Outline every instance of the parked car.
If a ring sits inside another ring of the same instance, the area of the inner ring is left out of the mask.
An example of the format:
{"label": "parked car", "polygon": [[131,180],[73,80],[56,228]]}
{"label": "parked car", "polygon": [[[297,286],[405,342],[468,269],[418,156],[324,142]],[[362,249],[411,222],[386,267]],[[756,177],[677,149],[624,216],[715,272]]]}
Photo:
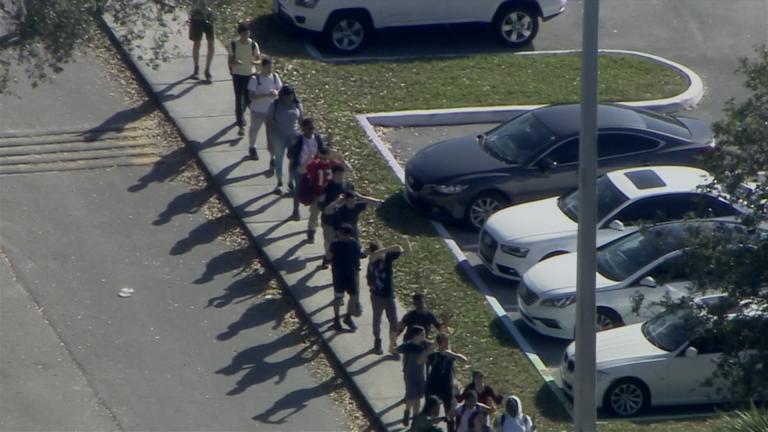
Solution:
{"label": "parked car", "polygon": [[[679,220],[691,215],[698,219],[741,215],[743,211],[717,195],[701,191],[700,187],[708,184],[713,180],[707,172],[696,168],[675,166],[660,166],[625,169],[611,172],[597,179],[598,246],[637,229],[638,224]],[[487,268],[495,275],[516,280],[536,263],[551,257],[575,251],[579,208],[578,189],[560,196],[517,205],[499,211],[492,215],[485,224],[479,236],[479,254]]]}
{"label": "parked car", "polygon": [[565,9],[567,0],[422,0],[418,1],[402,0],[273,0],[273,13],[281,21],[291,26],[319,36],[328,47],[338,52],[348,54],[359,50],[366,44],[376,30],[387,28],[432,25],[440,24],[483,23],[491,24],[495,32],[503,43],[514,48],[529,45],[538,33],[540,19],[546,21],[562,13]]}
{"label": "parked car", "polygon": [[[480,229],[491,213],[509,205],[559,195],[577,186],[580,105],[574,104],[549,106],[526,112],[484,134],[439,142],[421,150],[409,160],[406,166],[406,199],[432,217],[467,221],[473,228]],[[665,115],[621,105],[603,104],[598,107],[598,167],[600,175],[615,169],[646,165],[697,165],[697,156],[715,149],[713,137],[709,123],[688,117]]]}
{"label": "parked car", "polygon": [[[596,295],[597,317],[596,327],[598,331],[644,321],[663,311],[659,305],[660,301],[666,298],[676,299],[689,294],[691,276],[682,251],[689,247],[692,231],[705,230],[722,235],[737,235],[744,227],[732,218],[727,219],[672,222],[660,224],[621,237],[599,248],[597,252]],[[574,339],[575,332],[577,253],[570,253],[545,260],[535,265],[526,273],[517,289],[518,307],[524,322],[541,334],[564,339]],[[633,310],[635,296],[641,296],[644,300],[637,311]]]}
{"label": "parked car", "polygon": [[[596,405],[622,417],[633,416],[652,406],[679,405],[726,402],[730,400],[727,383],[716,379],[711,387],[703,384],[712,377],[722,350],[722,336],[690,323],[690,310],[676,309],[665,312],[642,324],[637,324],[598,333],[596,340]],[[571,343],[564,353],[560,369],[563,390],[572,397],[575,368],[575,343]],[[739,313],[760,313],[746,304],[736,304],[729,312],[730,319],[735,319]],[[697,299],[705,308],[715,303],[728,300],[723,294]]]}

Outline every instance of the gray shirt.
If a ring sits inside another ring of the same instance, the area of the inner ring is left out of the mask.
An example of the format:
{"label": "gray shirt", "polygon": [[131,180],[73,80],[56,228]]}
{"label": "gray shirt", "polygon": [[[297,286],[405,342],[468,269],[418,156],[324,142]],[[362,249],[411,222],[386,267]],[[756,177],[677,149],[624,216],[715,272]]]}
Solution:
{"label": "gray shirt", "polygon": [[281,139],[292,140],[299,133],[298,122],[302,115],[303,110],[300,103],[292,103],[289,105],[282,104],[277,98],[269,107],[267,114],[267,119],[272,122],[272,127],[271,131],[273,139]]}

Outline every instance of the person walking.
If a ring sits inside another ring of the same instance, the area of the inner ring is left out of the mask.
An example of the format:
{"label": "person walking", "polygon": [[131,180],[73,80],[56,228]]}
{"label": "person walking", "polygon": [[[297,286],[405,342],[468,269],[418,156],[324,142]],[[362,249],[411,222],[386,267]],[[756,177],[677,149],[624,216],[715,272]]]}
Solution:
{"label": "person walking", "polygon": [[505,398],[504,405],[504,412],[500,415],[496,417],[494,430],[497,432],[535,432],[536,428],[533,421],[530,416],[523,414],[522,405],[520,400],[517,396],[511,395]]}
{"label": "person walking", "polygon": [[228,60],[229,70],[232,77],[235,97],[235,110],[236,124],[238,128],[238,135],[242,137],[245,133],[244,129],[245,121],[243,117],[245,108],[248,104],[248,86],[253,70],[255,64],[257,64],[260,57],[260,51],[257,43],[250,38],[250,32],[248,22],[240,22],[236,28],[238,39],[231,40],[228,46]]}
{"label": "person walking", "polygon": [[469,432],[492,432],[491,426],[488,426],[488,416],[485,412],[477,411],[473,412],[469,419]]}
{"label": "person walking", "polygon": [[[299,205],[301,201],[301,194],[307,192],[300,190],[303,179],[308,174],[308,166],[313,160],[320,159],[319,150],[325,147],[322,137],[315,133],[315,129],[314,120],[310,117],[304,117],[301,121],[301,134],[297,135],[296,139],[287,152],[287,156],[289,160],[289,188],[293,193],[293,211],[291,217],[292,220],[300,221]],[[321,173],[318,179],[318,185],[321,186],[320,192],[314,195],[320,195],[324,189],[324,185],[330,179],[333,162],[330,158],[331,153],[329,147],[327,153],[323,162],[327,165],[327,173]],[[315,213],[314,217],[316,226],[319,213],[319,208]],[[309,178],[305,185],[312,186],[312,182]],[[318,168],[314,168],[313,171],[316,177],[318,174]],[[310,212],[312,215],[312,208]]]}
{"label": "person walking", "polygon": [[[258,160],[258,155],[256,147],[256,142],[259,132],[265,121],[266,115],[270,106],[278,96],[278,92],[282,86],[282,82],[278,74],[273,71],[273,61],[267,57],[261,58],[261,68],[259,73],[255,74],[250,78],[247,89],[250,97],[250,117],[251,121],[248,134],[249,144],[248,150],[251,160]],[[269,149],[271,157],[271,149]]]}
{"label": "person walking", "polygon": [[340,164],[334,164],[331,170],[331,179],[326,185],[322,195],[319,200],[318,206],[322,213],[320,219],[324,242],[325,256],[318,269],[324,269],[328,268],[329,257],[328,254],[328,249],[331,243],[335,239],[336,233],[336,226],[334,214],[327,214],[324,212],[325,208],[337,199],[345,192],[354,191],[354,185],[345,179],[346,168]]}
{"label": "person walking", "polygon": [[476,392],[472,390],[468,390],[463,395],[464,402],[456,407],[455,412],[455,416],[456,432],[470,432],[472,428],[472,421],[471,417],[476,414],[490,414],[493,410],[488,406],[478,402],[478,396]]}
{"label": "person walking", "polygon": [[333,221],[335,228],[345,223],[350,224],[354,230],[354,237],[359,238],[358,229],[358,223],[359,215],[370,206],[377,207],[384,201],[363,195],[353,191],[345,191],[337,199],[325,207],[323,214],[333,216]]}
{"label": "person walking", "polygon": [[273,193],[283,195],[283,173],[285,153],[294,142],[298,134],[298,126],[303,118],[303,108],[296,96],[293,87],[289,85],[283,85],[278,92],[278,97],[270,105],[266,117],[266,127],[268,146],[270,153],[270,172],[274,172],[277,179],[277,185]]}
{"label": "person walking", "polygon": [[423,293],[415,293],[412,298],[414,308],[405,314],[398,325],[397,332],[398,336],[405,331],[404,340],[407,341],[412,337],[412,328],[417,325],[423,327],[427,338],[429,337],[429,331],[430,327],[434,327],[439,332],[442,328],[442,322],[430,311],[427,308],[425,299]]}
{"label": "person walking", "polygon": [[207,82],[211,84],[212,78],[210,70],[214,54],[215,38],[214,24],[215,16],[205,0],[195,0],[189,16],[189,38],[193,43],[192,55],[194,68],[191,78],[194,80],[199,80],[199,62],[201,42],[203,35],[205,35],[207,44],[206,65],[204,74]]}
{"label": "person walking", "polygon": [[[329,246],[329,255],[332,268],[332,276],[334,291],[334,299],[333,304],[334,316],[333,327],[337,332],[342,330],[341,322],[347,325],[354,332],[357,328],[351,317],[358,311],[359,291],[359,279],[361,248],[359,242],[352,235],[353,231],[351,226],[346,224],[339,227],[338,238]],[[349,296],[346,313],[342,319],[340,315],[340,309],[346,292]]]}
{"label": "person walking", "polygon": [[[320,211],[320,202],[324,195],[326,186],[332,180],[332,169],[336,164],[331,158],[331,149],[325,146],[320,146],[317,152],[317,156],[307,163],[306,174],[308,181],[309,188],[311,189],[313,197],[311,201],[308,205],[310,210],[307,229],[307,239],[310,244],[314,243],[316,230],[319,223]],[[305,192],[300,190],[299,193]]]}
{"label": "person walking", "polygon": [[481,370],[476,370],[471,373],[472,378],[471,382],[465,386],[461,395],[458,399],[459,403],[463,401],[463,396],[468,391],[473,391],[477,394],[478,402],[488,406],[493,410],[501,403],[503,399],[502,396],[495,392],[493,388],[485,382],[485,375]]}
{"label": "person walking", "polygon": [[455,402],[454,395],[454,387],[455,365],[456,360],[466,362],[467,358],[461,354],[451,351],[448,334],[441,332],[436,336],[437,350],[429,354],[427,360],[427,382],[426,393],[430,395],[434,395],[442,400],[446,415],[449,419],[447,423],[447,432],[454,432],[455,423],[452,417]]}
{"label": "person walking", "polygon": [[417,326],[414,330],[414,338],[397,347],[397,351],[404,356],[402,361],[405,386],[405,407],[402,424],[408,428],[411,412],[416,413],[420,410],[420,403],[425,394],[425,365],[427,354],[427,350],[431,343],[424,339],[424,329]]}
{"label": "person walking", "polygon": [[376,240],[370,242],[367,251],[369,258],[366,274],[367,283],[370,289],[370,297],[372,309],[372,327],[374,339],[374,352],[379,355],[383,354],[381,336],[381,322],[382,314],[385,313],[389,324],[389,345],[388,352],[394,354],[398,334],[397,329],[398,321],[393,279],[393,262],[399,258],[412,252],[411,244],[407,238],[405,249],[398,245],[383,248],[381,243]]}
{"label": "person walking", "polygon": [[434,396],[427,396],[425,399],[425,403],[423,408],[420,413],[413,418],[412,426],[410,430],[412,432],[440,432],[443,430],[435,425],[446,420],[446,417],[438,417],[441,402],[440,399]]}

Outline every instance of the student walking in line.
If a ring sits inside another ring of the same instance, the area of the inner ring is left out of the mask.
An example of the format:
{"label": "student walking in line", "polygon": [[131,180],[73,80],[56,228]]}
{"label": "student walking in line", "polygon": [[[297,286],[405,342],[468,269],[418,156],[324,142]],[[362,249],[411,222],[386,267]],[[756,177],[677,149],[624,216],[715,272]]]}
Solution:
{"label": "student walking in line", "polygon": [[452,417],[455,402],[454,393],[455,360],[466,362],[467,358],[461,354],[451,351],[448,334],[440,332],[436,338],[437,346],[437,350],[429,354],[427,360],[427,382],[426,393],[430,395],[434,395],[442,400],[446,415],[449,419],[447,423],[447,432],[455,432],[455,423]]}
{"label": "student walking in line", "polygon": [[333,216],[334,220],[334,225],[337,227],[345,223],[350,224],[354,230],[354,237],[359,239],[358,230],[358,225],[359,215],[370,206],[377,207],[384,201],[363,195],[353,191],[345,191],[337,199],[325,207],[323,211],[324,214]]}
{"label": "student walking in line", "polygon": [[215,17],[212,11],[205,0],[195,0],[192,8],[190,12],[189,23],[189,38],[193,43],[192,55],[194,68],[191,78],[195,80],[199,80],[199,61],[202,36],[205,35],[207,44],[206,64],[204,73],[207,82],[210,83],[212,79],[210,71],[214,53],[215,39],[214,23]]}
{"label": "student walking in line", "polygon": [[[352,235],[352,227],[346,224],[339,227],[338,238],[332,242],[329,248],[329,254],[332,267],[332,275],[334,291],[334,298],[333,305],[334,315],[333,328],[337,331],[342,331],[341,322],[347,325],[354,332],[357,328],[351,317],[358,311],[359,291],[359,277],[361,250],[359,242]],[[342,319],[340,315],[340,309],[346,292],[349,296],[346,313]]]}
{"label": "student walking in line", "polygon": [[335,218],[333,214],[326,214],[323,210],[338,198],[345,192],[354,191],[354,185],[345,179],[345,166],[338,164],[333,165],[331,179],[325,187],[325,189],[319,201],[318,207],[323,212],[320,219],[324,241],[325,255],[318,269],[327,269],[329,260],[328,252],[330,244],[336,237]]}
{"label": "student walking in line", "polygon": [[456,432],[470,432],[472,428],[472,416],[476,414],[490,414],[493,410],[488,406],[479,402],[477,393],[473,390],[468,390],[463,395],[464,402],[456,407],[455,412],[455,416]]}
{"label": "student walking in line", "polygon": [[[318,190],[311,195],[321,195],[324,189],[325,184],[330,180],[332,167],[334,163],[330,157],[331,153],[329,148],[325,147],[322,137],[315,132],[314,120],[310,117],[304,117],[301,121],[301,134],[297,135],[296,139],[287,152],[287,156],[289,160],[289,188],[293,193],[293,210],[291,220],[300,220],[299,205],[301,201],[301,195],[310,192],[305,190],[300,190],[303,181],[306,188],[308,186]],[[310,206],[310,219],[314,219],[314,226],[316,227],[320,209],[316,209],[316,204],[310,200],[306,203]],[[314,183],[312,178],[303,179],[308,175],[309,164],[321,158],[313,169]],[[319,152],[324,148],[328,151],[322,157]],[[318,166],[320,164],[326,167]]]}
{"label": "student walking in line", "polygon": [[238,135],[243,137],[245,122],[243,117],[245,107],[248,106],[248,85],[253,71],[254,65],[258,63],[260,56],[260,51],[257,43],[250,38],[250,30],[247,22],[240,22],[236,28],[239,38],[231,41],[228,45],[228,64],[233,83],[235,96],[235,108],[236,124],[238,128]]}
{"label": "student walking in line", "polygon": [[530,416],[523,414],[522,405],[520,400],[517,396],[511,395],[505,398],[504,405],[504,412],[500,415],[496,417],[494,430],[497,432],[535,432],[536,428],[533,421]]}
{"label": "student walking in line", "polygon": [[469,432],[492,432],[491,426],[488,426],[488,416],[485,412],[479,411],[475,411],[469,418]]}
{"label": "student walking in line", "polygon": [[289,85],[283,85],[278,93],[278,97],[270,104],[266,118],[266,129],[269,149],[271,154],[270,161],[270,172],[274,172],[277,179],[277,185],[273,193],[283,195],[283,172],[285,155],[287,150],[294,142],[299,132],[299,125],[303,118],[303,107],[296,96],[293,87]]}
{"label": "student walking in line", "polygon": [[406,249],[398,245],[383,248],[380,242],[375,240],[370,243],[367,250],[369,258],[366,274],[367,283],[370,289],[370,297],[372,309],[372,327],[374,339],[374,352],[379,355],[383,354],[381,335],[381,322],[382,314],[385,313],[389,324],[389,345],[388,352],[395,354],[396,341],[398,336],[397,329],[398,321],[393,279],[393,264],[399,257],[412,253],[411,243],[406,239]]}
{"label": "student walking in line", "polygon": [[463,401],[463,396],[468,391],[473,390],[477,395],[479,403],[489,406],[493,410],[502,402],[503,398],[489,385],[485,382],[485,375],[481,370],[476,370],[471,373],[472,378],[471,382],[465,386],[461,395],[458,399],[459,403]]}
{"label": "student walking in line", "polygon": [[439,411],[441,402],[440,399],[434,396],[426,396],[424,406],[419,414],[418,414],[413,418],[412,425],[410,432],[442,432],[442,429],[436,426],[438,424],[446,420],[446,417],[439,417]]}
{"label": "student walking in line", "polygon": [[402,334],[405,330],[405,335],[403,339],[406,341],[412,337],[412,327],[418,325],[425,329],[425,334],[428,339],[430,327],[434,327],[439,332],[442,328],[442,323],[431,311],[427,309],[426,303],[423,293],[415,293],[412,298],[414,308],[405,314],[398,325],[397,334]]}
{"label": "student walking in line", "polygon": [[[307,162],[306,175],[313,197],[308,205],[310,210],[307,229],[307,237],[309,244],[314,243],[316,230],[319,223],[320,209],[320,202],[324,196],[326,186],[332,180],[332,169],[336,164],[331,158],[331,150],[326,146],[320,146],[317,152],[317,157]],[[298,192],[302,193],[305,191],[301,190]]]}
{"label": "student walking in line", "polygon": [[410,340],[397,347],[397,351],[404,356],[402,360],[405,385],[405,408],[402,423],[406,428],[409,424],[411,413],[418,413],[420,406],[420,401],[424,397],[426,384],[425,377],[425,365],[428,349],[430,342],[425,340],[423,328],[416,326],[414,329],[414,337]]}
{"label": "student walking in line", "polygon": [[[278,74],[273,71],[273,63],[271,59],[267,57],[261,58],[261,68],[259,72],[251,77],[247,87],[250,98],[250,116],[251,120],[248,137],[249,141],[248,153],[251,159],[258,160],[258,155],[256,147],[256,142],[259,132],[265,121],[266,115],[270,106],[278,96],[278,92],[282,86],[282,82]],[[268,149],[271,157],[272,155],[272,150]]]}

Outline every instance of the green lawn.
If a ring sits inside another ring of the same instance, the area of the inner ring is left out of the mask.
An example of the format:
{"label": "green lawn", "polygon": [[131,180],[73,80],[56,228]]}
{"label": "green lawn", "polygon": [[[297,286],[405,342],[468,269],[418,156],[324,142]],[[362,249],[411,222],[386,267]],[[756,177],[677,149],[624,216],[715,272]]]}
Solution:
{"label": "green lawn", "polygon": [[[353,177],[358,189],[370,195],[388,199],[376,213],[369,213],[361,224],[362,239],[380,238],[385,244],[401,242],[404,235],[410,236],[414,245],[414,255],[397,264],[398,295],[407,305],[411,292],[420,291],[427,293],[431,307],[449,324],[454,349],[469,355],[472,364],[461,371],[463,379],[472,367],[485,370],[491,382],[505,393],[517,393],[542,431],[570,431],[570,420],[560,404],[484,302],[483,298],[458,269],[454,258],[436,235],[428,221],[408,207],[400,196],[402,186],[370,143],[354,119],[355,114],[383,111],[492,105],[531,104],[578,101],[580,57],[574,55],[518,56],[503,54],[487,54],[465,57],[386,62],[329,64],[313,60],[304,52],[302,39],[288,34],[269,17],[269,0],[238,0],[227,15],[256,17],[259,41],[265,52],[274,57],[283,80],[294,85],[309,115],[315,117],[319,132],[326,134],[354,168]],[[657,64],[630,57],[606,56],[601,58],[601,101],[640,100],[672,96],[686,90],[687,80]],[[659,422],[650,425],[627,422],[601,423],[600,431],[721,431],[723,420]],[[233,20],[220,19],[225,28],[233,28]]]}

